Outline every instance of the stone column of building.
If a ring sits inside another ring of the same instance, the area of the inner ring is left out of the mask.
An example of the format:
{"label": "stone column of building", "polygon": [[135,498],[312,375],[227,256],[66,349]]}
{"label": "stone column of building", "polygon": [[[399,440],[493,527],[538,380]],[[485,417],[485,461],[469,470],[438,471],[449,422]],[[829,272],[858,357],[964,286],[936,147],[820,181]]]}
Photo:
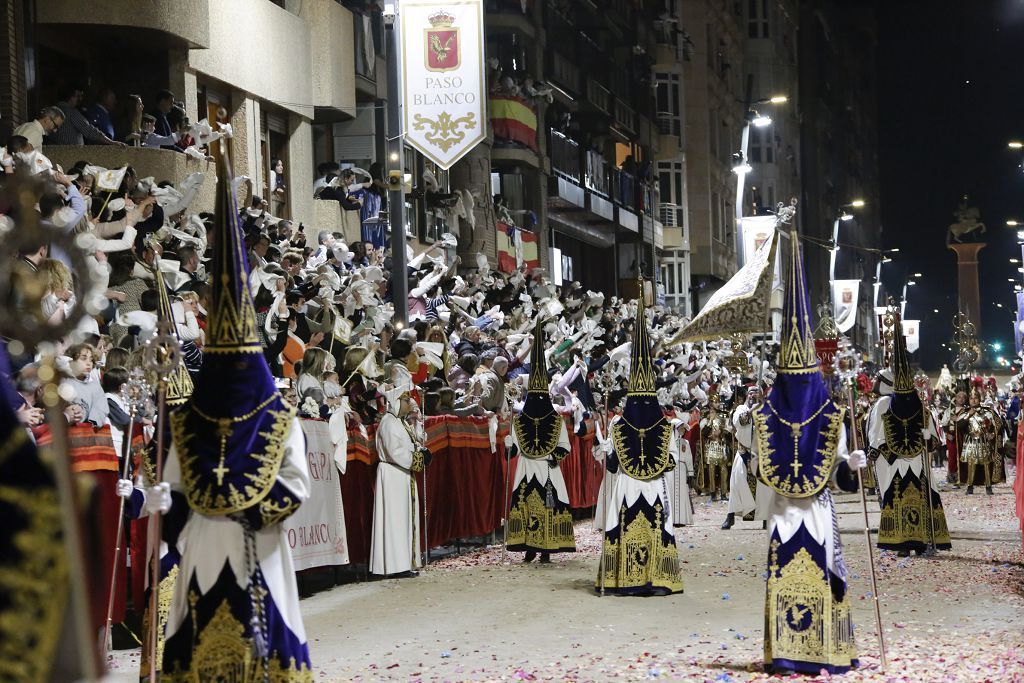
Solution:
{"label": "stone column of building", "polygon": [[966,243],[962,244],[952,244],[948,247],[956,253],[958,262],[958,293],[959,311],[965,314],[977,329],[981,330],[981,315],[980,294],[978,272],[978,252],[987,245],[983,243]]}
{"label": "stone column of building", "polygon": [[25,79],[24,60],[24,0],[0,0],[0,139],[5,142],[15,128],[29,116]]}

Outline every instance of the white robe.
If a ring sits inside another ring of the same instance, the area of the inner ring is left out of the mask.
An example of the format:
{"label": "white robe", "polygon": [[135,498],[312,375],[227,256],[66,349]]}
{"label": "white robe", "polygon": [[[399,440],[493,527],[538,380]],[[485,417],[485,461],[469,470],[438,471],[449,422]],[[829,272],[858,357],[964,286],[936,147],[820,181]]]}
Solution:
{"label": "white robe", "polygon": [[[773,531],[778,530],[781,544],[788,542],[799,529],[802,524],[815,540],[825,548],[827,566],[837,577],[840,573],[835,561],[835,538],[833,522],[833,505],[831,497],[823,498],[821,493],[803,498],[793,498],[778,494],[769,488],[772,493],[768,507],[768,541],[772,538]],[[839,462],[846,462],[849,458],[845,426],[842,426],[839,434],[835,464],[832,474],[833,478]],[[755,439],[753,454],[757,455],[757,443]]]}
{"label": "white robe", "polygon": [[730,487],[728,507],[728,512],[743,516],[755,510],[756,502],[747,482],[747,467],[744,462],[741,453],[752,452],[754,428],[752,416],[749,424],[745,425],[740,423],[740,417],[751,412],[747,405],[741,405],[732,413],[732,423],[737,442],[737,447],[730,476]]}
{"label": "white robe", "polygon": [[380,421],[375,440],[380,462],[377,469],[369,569],[371,574],[386,575],[411,571],[420,567],[420,530],[418,491],[414,475],[410,470],[417,449],[399,417],[387,412]]}
{"label": "white robe", "polygon": [[672,514],[672,522],[674,526],[688,526],[694,523],[692,504],[687,477],[694,475],[694,468],[691,450],[688,442],[678,429],[674,428],[673,440],[676,445],[677,455],[676,469],[665,473],[666,485],[670,495]]}
{"label": "white robe", "polygon": [[[177,547],[181,555],[179,578],[176,582],[165,632],[168,640],[176,633],[188,615],[189,586],[194,576],[203,594],[209,591],[228,561],[240,589],[248,586],[245,557],[245,536],[242,526],[226,516],[208,516],[192,511],[178,538]],[[290,548],[282,524],[277,523],[254,532],[256,554],[271,598],[288,628],[302,643],[306,641],[298,600],[298,591]],[[277,479],[301,502],[310,496],[310,479],[303,432],[297,418],[292,421],[284,443],[284,457]],[[176,447],[172,445],[164,471],[165,479],[174,489],[181,490],[182,478]]]}

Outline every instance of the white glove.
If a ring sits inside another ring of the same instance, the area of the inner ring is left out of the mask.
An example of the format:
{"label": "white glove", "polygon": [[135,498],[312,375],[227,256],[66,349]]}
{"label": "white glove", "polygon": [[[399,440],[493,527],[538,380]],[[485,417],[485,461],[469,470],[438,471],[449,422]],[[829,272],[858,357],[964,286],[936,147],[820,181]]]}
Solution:
{"label": "white glove", "polygon": [[859,449],[850,453],[849,458],[847,463],[850,468],[854,470],[864,469],[867,465],[867,458],[865,452]]}
{"label": "white glove", "polygon": [[506,451],[510,449],[513,445],[513,439],[510,433],[504,437],[504,447]]}
{"label": "white glove", "polygon": [[130,498],[134,490],[134,486],[132,481],[128,479],[119,479],[116,486],[116,491],[117,495],[123,498]]}
{"label": "white glove", "polygon": [[171,502],[170,485],[166,481],[155,486],[146,489],[145,509],[150,514],[165,514],[171,507]]}

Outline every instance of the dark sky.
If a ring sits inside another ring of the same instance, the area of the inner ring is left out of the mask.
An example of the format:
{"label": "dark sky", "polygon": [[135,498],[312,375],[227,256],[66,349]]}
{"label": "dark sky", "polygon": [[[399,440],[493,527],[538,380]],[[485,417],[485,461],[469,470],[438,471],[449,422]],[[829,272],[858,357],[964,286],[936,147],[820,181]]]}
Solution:
{"label": "dark sky", "polygon": [[925,276],[908,293],[907,317],[921,319],[921,346],[916,359],[926,369],[939,368],[949,358],[942,346],[952,335],[952,317],[957,313],[955,255],[945,247],[945,232],[952,222],[961,195],[968,194],[988,228],[986,248],[981,252],[982,339],[987,343],[1000,342],[1012,358],[1014,305],[1013,284],[1007,278],[1022,278],[1009,259],[1020,255],[1015,229],[1005,227],[1006,219],[1017,218],[1024,228],[1024,175],[1018,167],[1024,154],[1007,149],[1008,140],[1024,138],[1024,0],[884,0],[879,3],[878,88],[883,246],[902,249],[893,262],[883,266],[883,278],[889,291],[899,297],[906,274],[920,272]]}

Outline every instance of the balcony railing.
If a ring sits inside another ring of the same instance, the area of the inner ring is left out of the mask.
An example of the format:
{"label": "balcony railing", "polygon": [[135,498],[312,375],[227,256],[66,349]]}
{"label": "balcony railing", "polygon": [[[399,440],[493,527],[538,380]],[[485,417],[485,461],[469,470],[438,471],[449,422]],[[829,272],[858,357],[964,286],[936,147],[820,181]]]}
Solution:
{"label": "balcony railing", "polygon": [[661,135],[680,135],[681,125],[680,117],[672,112],[656,112],[658,130]]}
{"label": "balcony railing", "polygon": [[586,170],[585,185],[588,189],[608,198],[610,195],[609,176],[609,170],[608,165],[603,156],[599,153],[592,151],[587,151],[585,154]]}
{"label": "balcony railing", "polygon": [[607,114],[612,114],[612,96],[610,91],[592,78],[587,79],[587,86],[586,91],[587,99],[594,107]]}
{"label": "balcony railing", "polygon": [[577,96],[581,91],[580,83],[581,77],[579,68],[568,58],[557,52],[551,52],[549,60],[547,78],[552,81],[564,89],[569,91]]}
{"label": "balcony railing", "polygon": [[549,150],[552,168],[554,172],[567,178],[579,184],[581,179],[581,171],[580,144],[556,131],[552,131]]}
{"label": "balcony railing", "polygon": [[624,102],[620,99],[616,99],[614,105],[614,116],[615,120],[634,133],[637,129],[637,121],[636,112]]}
{"label": "balcony railing", "polygon": [[616,203],[630,210],[634,210],[636,202],[635,191],[635,180],[632,174],[613,167],[610,171],[610,181],[611,199]]}
{"label": "balcony railing", "polygon": [[659,213],[659,219],[665,228],[670,228],[681,227],[683,223],[682,218],[682,208],[676,204],[666,203],[661,203]]}

